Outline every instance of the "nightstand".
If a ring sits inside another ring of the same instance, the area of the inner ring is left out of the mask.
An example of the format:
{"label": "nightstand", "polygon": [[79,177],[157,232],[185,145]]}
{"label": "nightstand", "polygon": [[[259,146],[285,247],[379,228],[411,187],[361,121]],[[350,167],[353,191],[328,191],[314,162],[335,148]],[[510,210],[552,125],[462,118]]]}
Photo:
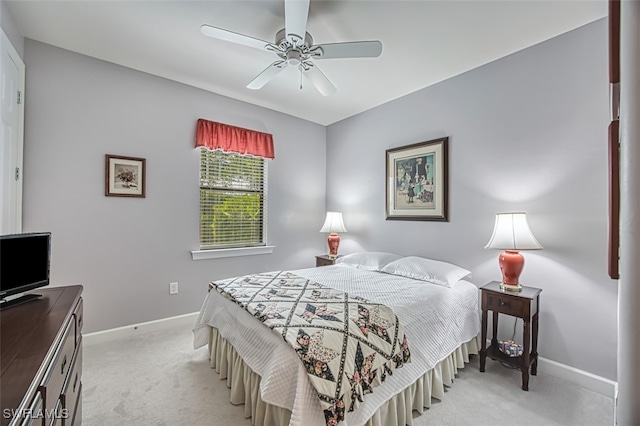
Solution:
{"label": "nightstand", "polygon": [[334,265],[337,258],[342,257],[340,256],[333,258],[328,255],[317,255],[316,258],[316,267]]}
{"label": "nightstand", "polygon": [[[537,350],[538,332],[539,296],[542,290],[537,288],[523,286],[521,291],[517,292],[501,289],[500,282],[493,281],[480,288],[481,294],[482,323],[480,361],[480,372],[484,372],[487,356],[519,369],[522,373],[522,390],[528,391],[529,375],[529,369],[532,375],[537,375],[537,365],[538,355]],[[497,336],[499,313],[523,319],[523,355],[515,357],[510,357],[500,351]],[[489,309],[493,312],[493,320],[492,324],[493,332],[489,348],[486,347],[487,337],[487,318]]]}

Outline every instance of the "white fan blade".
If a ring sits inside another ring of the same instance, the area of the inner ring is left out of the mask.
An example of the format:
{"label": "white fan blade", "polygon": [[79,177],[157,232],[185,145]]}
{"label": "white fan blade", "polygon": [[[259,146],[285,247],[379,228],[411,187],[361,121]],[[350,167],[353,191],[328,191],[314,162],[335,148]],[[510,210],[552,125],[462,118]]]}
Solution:
{"label": "white fan blade", "polygon": [[286,38],[292,43],[296,44],[296,42],[304,42],[305,38],[310,0],[285,0],[285,26]]}
{"label": "white fan blade", "polygon": [[283,61],[277,61],[273,63],[263,71],[253,80],[246,87],[250,89],[256,90],[261,88],[283,70],[287,65],[287,63]]}
{"label": "white fan blade", "polygon": [[379,41],[360,41],[356,42],[333,43],[317,45],[312,49],[314,52],[314,58],[319,59],[344,58],[378,57],[382,51],[382,43]]}
{"label": "white fan blade", "polygon": [[332,94],[336,93],[337,89],[321,71],[316,66],[312,66],[307,70],[302,69],[302,73],[317,90],[324,96],[328,96]]}
{"label": "white fan blade", "polygon": [[200,27],[202,34],[209,37],[226,41],[251,47],[262,50],[266,50],[265,46],[271,43],[259,39],[222,29],[205,24]]}

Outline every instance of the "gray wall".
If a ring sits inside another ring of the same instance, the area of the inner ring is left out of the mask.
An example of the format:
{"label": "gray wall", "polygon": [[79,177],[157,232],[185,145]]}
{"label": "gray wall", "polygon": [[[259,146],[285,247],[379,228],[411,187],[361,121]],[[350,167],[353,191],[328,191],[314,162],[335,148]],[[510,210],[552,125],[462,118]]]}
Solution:
{"label": "gray wall", "polygon": [[[325,239],[319,232],[325,214],[325,127],[150,75],[25,39],[26,89],[23,231],[52,231],[52,284],[57,285],[84,284],[86,331],[89,332],[199,311],[210,280],[253,272],[315,266],[315,255],[324,251]],[[276,246],[274,254],[211,260],[191,261],[190,250],[198,249],[198,191],[199,151],[193,148],[196,121],[199,117],[274,134],[276,158],[269,162],[268,243]],[[104,197],[105,153],[147,158],[147,198]],[[168,295],[170,281],[180,282],[180,294]]]}
{"label": "gray wall", "polygon": [[[327,209],[342,210],[349,233],[342,236],[341,252],[364,249],[423,255],[456,263],[471,270],[478,286],[501,277],[497,261],[498,251],[483,249],[492,232],[495,213],[503,211],[527,211],[532,229],[545,250],[525,253],[526,263],[520,282],[542,289],[539,352],[543,357],[616,380],[616,326],[617,282],[607,278],[607,144],[608,106],[607,21],[602,20],[330,126],[327,132]],[[385,221],[385,150],[445,136],[449,136],[449,222]],[[513,319],[504,317],[500,338],[510,338],[513,331]]]}

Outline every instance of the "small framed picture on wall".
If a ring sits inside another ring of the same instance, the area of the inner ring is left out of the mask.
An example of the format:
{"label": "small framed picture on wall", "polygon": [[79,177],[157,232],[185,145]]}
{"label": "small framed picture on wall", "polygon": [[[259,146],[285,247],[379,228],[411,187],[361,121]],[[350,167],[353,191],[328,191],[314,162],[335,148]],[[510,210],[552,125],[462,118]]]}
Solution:
{"label": "small framed picture on wall", "polygon": [[142,158],[112,155],[107,154],[105,157],[105,196],[134,197],[145,198],[146,194],[146,169],[146,160]]}

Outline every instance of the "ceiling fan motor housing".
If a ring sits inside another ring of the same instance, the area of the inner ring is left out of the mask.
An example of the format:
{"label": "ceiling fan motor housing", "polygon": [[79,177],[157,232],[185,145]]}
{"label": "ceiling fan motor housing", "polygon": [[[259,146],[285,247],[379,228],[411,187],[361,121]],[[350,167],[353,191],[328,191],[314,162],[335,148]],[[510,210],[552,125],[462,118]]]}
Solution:
{"label": "ceiling fan motor housing", "polygon": [[[284,28],[276,33],[275,41],[275,45],[285,48],[286,44],[287,45],[294,47],[294,45],[287,39],[286,34],[286,29]],[[307,32],[305,32],[305,38],[303,44],[296,36],[296,41],[295,46],[299,47],[306,45],[307,48],[310,48],[313,44],[313,39],[311,35]]]}
{"label": "ceiling fan motor housing", "polygon": [[303,64],[306,71],[311,64],[309,61],[314,54],[311,48],[313,44],[313,37],[307,32],[305,32],[305,39],[303,43],[297,38],[294,39],[293,44],[286,36],[286,29],[281,29],[276,35],[274,45],[268,50],[273,50],[279,57],[289,65],[297,66]]}

